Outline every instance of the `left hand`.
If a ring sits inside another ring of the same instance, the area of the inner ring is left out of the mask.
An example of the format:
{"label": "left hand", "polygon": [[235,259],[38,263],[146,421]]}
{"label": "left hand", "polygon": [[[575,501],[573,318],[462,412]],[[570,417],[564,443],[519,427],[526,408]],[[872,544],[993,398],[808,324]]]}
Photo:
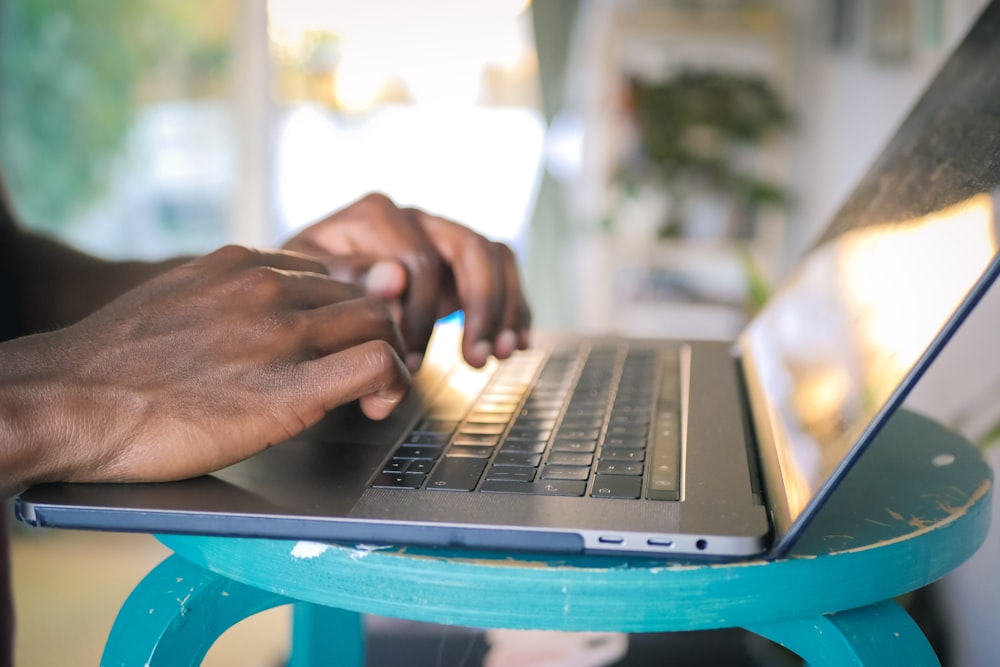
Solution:
{"label": "left hand", "polygon": [[462,353],[468,363],[480,368],[492,354],[501,359],[528,345],[531,314],[522,290],[514,253],[505,244],[489,240],[460,224],[411,208],[400,208],[386,197],[372,193],[298,233],[283,247],[318,258],[327,266],[333,278],[362,285],[368,296],[377,296],[392,304],[400,325],[407,351],[405,362],[412,371],[419,367],[436,320],[459,309],[466,311]]}

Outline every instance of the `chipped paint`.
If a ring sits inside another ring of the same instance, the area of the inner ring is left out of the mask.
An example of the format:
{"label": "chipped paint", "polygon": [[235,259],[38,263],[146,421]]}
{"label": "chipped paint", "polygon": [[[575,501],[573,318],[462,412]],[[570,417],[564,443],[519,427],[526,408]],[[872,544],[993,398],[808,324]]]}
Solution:
{"label": "chipped paint", "polygon": [[354,549],[349,555],[350,560],[358,560],[367,556],[373,552],[393,548],[385,545],[379,545],[360,544],[355,545]]}
{"label": "chipped paint", "polygon": [[330,545],[316,542],[306,541],[298,541],[291,550],[291,557],[299,559],[311,559],[319,556],[330,548]]}

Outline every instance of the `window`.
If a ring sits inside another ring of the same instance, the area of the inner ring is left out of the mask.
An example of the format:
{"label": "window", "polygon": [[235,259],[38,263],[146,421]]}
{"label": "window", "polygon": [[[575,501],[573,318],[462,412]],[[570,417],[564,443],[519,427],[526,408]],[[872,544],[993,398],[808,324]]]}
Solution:
{"label": "window", "polygon": [[462,221],[492,237],[506,239],[518,247],[532,207],[544,136],[544,122],[538,109],[537,67],[530,18],[524,0],[482,0],[474,3],[440,0],[419,3],[273,0],[269,4],[269,31],[276,70],[276,205],[281,230],[287,232],[374,190],[384,192],[401,204],[417,206]]}
{"label": "window", "polygon": [[0,158],[16,205],[29,225],[57,235],[83,249],[108,257],[155,257],[204,251],[229,241],[269,245],[369,191],[382,191],[400,202],[450,217],[518,246],[531,211],[543,144],[544,122],[538,110],[537,73],[530,17],[525,0],[433,1],[419,3],[286,0],[3,0],[0,21]]}
{"label": "window", "polygon": [[234,17],[241,4],[238,0],[4,0],[0,5],[0,158],[16,206],[27,224],[63,238],[84,249],[106,256],[152,257],[200,251],[222,243],[228,236],[236,141],[230,104]]}

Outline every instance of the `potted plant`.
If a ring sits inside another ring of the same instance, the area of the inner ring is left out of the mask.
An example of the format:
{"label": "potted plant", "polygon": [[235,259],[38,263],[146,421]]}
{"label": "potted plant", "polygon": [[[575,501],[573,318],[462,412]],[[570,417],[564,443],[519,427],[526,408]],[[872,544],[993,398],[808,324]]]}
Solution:
{"label": "potted plant", "polygon": [[757,212],[764,205],[788,205],[789,195],[782,186],[757,174],[753,162],[758,149],[791,125],[792,115],[771,84],[762,76],[715,70],[686,69],[663,81],[652,82],[633,77],[628,83],[625,109],[636,134],[636,150],[626,157],[615,179],[627,195],[644,186],[659,187],[667,197],[666,213],[656,228],[658,238],[673,238],[691,235],[696,221],[691,219],[692,203],[698,197],[713,198],[728,210],[727,220],[718,228],[721,236],[748,239],[755,235]]}

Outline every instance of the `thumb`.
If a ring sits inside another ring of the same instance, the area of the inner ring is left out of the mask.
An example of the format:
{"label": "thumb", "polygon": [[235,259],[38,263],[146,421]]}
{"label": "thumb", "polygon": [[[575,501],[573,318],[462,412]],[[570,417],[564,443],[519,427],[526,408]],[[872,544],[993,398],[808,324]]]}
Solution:
{"label": "thumb", "polygon": [[337,255],[324,253],[321,260],[327,268],[330,277],[339,281],[353,284],[364,289],[366,295],[387,300],[396,300],[402,297],[407,287],[407,273],[404,266],[398,261],[385,259],[379,260],[369,256],[359,255]]}
{"label": "thumb", "polygon": [[397,326],[401,324],[403,315],[402,299],[408,285],[408,275],[403,265],[395,260],[379,260],[359,255],[334,255],[326,254],[323,259],[331,278],[361,287],[366,296],[377,298],[387,303],[392,317]]}
{"label": "thumb", "polygon": [[401,299],[407,288],[407,273],[405,267],[399,262],[395,260],[379,260],[369,266],[361,281],[367,295],[388,300],[391,299],[396,300]]}

